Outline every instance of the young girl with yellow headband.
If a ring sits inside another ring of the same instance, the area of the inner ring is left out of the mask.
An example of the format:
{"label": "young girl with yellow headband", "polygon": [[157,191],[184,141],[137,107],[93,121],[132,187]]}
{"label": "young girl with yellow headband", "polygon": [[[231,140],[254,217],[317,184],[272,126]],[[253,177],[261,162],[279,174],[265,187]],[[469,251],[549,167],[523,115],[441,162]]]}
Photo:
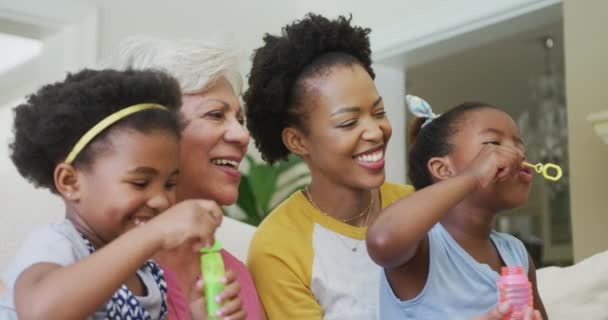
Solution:
{"label": "young girl with yellow headband", "polygon": [[[221,221],[221,211],[214,201],[189,200],[174,206],[179,162],[179,123],[173,111],[180,106],[180,91],[174,79],[160,72],[142,71],[85,70],[68,76],[64,81],[44,86],[15,109],[14,140],[10,146],[12,160],[21,174],[37,187],[42,187],[61,197],[65,204],[66,220],[41,227],[32,233],[19,250],[3,275],[3,281],[7,284],[8,294],[0,300],[0,319],[166,319],[166,288],[161,269],[149,258],[159,251],[173,248],[184,243],[191,243],[193,250],[212,244],[214,232]],[[202,297],[199,306],[201,314],[204,309]],[[194,290],[201,290],[203,285],[199,282]]]}

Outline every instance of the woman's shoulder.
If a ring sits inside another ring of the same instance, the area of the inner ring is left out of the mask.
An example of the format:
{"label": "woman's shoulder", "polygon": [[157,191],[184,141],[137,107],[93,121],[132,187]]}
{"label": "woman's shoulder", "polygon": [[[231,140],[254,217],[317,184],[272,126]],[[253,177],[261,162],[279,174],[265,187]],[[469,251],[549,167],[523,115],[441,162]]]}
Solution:
{"label": "woman's shoulder", "polygon": [[248,264],[254,259],[264,256],[272,255],[273,256],[278,255],[284,257],[298,255],[309,251],[311,244],[314,225],[313,213],[309,210],[310,206],[305,198],[300,191],[297,191],[280,204],[264,219],[255,232],[249,247]]}
{"label": "woman's shoulder", "polygon": [[256,235],[261,234],[265,234],[269,232],[275,233],[290,232],[299,232],[302,227],[312,225],[312,217],[307,200],[300,191],[296,191],[286,199],[278,205],[268,214],[257,228]]}

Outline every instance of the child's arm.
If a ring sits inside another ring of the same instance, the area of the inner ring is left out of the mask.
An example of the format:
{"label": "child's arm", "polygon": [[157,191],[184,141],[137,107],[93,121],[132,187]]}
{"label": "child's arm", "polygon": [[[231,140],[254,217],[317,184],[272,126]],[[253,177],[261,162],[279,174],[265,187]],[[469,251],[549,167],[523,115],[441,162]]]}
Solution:
{"label": "child's arm", "polygon": [[400,266],[408,262],[415,254],[421,241],[434,224],[438,222],[448,210],[454,207],[469,194],[479,188],[483,188],[496,181],[501,181],[518,172],[524,158],[523,152],[513,147],[486,144],[469,164],[466,169],[454,176],[452,172],[454,168],[447,165],[445,159],[430,159],[429,170],[434,172],[433,176],[439,181],[408,196],[395,202],[384,210],[369,228],[367,235],[367,245],[370,256],[376,263],[386,268],[392,268]]}
{"label": "child's arm", "polygon": [[133,275],[153,254],[162,249],[170,249],[187,241],[212,243],[214,231],[221,220],[221,211],[215,203],[210,201],[192,200],[175,206],[146,223],[120,236],[86,258],[66,267],[50,263],[38,263],[25,270],[16,281],[15,292],[15,305],[20,319],[83,319],[97,311],[129,277]]}
{"label": "child's arm", "polygon": [[386,268],[391,268],[403,265],[413,257],[420,242],[435,223],[439,221],[447,210],[459,203],[465,196],[476,189],[476,180],[473,176],[462,175],[434,184],[397,201],[385,208],[368,230],[367,237],[367,245],[370,256],[376,263]]}
{"label": "child's arm", "polygon": [[153,253],[160,249],[160,240],[155,238],[142,227],[127,233],[88,257],[72,265],[64,267],[56,264],[46,263],[38,263],[23,271],[16,282],[15,291],[15,306],[20,319],[82,319],[94,313],[103,302],[107,301],[126,279],[135,273]]}
{"label": "child's arm", "polygon": [[548,316],[545,309],[544,305],[538,291],[536,275],[536,270],[534,262],[531,256],[528,256],[529,268],[528,277],[532,284],[533,288],[534,308],[540,312],[544,320],[548,320]]}

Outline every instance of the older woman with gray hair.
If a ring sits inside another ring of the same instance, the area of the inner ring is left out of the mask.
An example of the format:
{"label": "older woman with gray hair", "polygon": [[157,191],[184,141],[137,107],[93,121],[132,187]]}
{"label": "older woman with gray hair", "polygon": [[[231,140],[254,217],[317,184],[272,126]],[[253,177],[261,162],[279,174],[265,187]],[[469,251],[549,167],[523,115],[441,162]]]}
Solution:
{"label": "older woman with gray hair", "polygon": [[[246,153],[250,136],[243,125],[244,117],[239,98],[242,86],[242,80],[238,68],[238,56],[234,51],[210,42],[186,41],[169,41],[147,38],[131,38],[123,43],[112,66],[122,69],[160,69],[175,77],[181,86],[183,103],[178,113],[182,124],[180,152],[180,172],[176,192],[178,201],[194,198],[211,199],[224,206],[233,204],[237,201],[240,176],[238,168]],[[197,306],[189,305],[191,301],[196,301],[196,284],[200,276],[200,259],[188,245],[157,257],[164,267],[168,289],[170,318],[175,319],[197,318]],[[251,276],[243,263],[223,249],[222,254],[227,271],[228,282],[237,278],[218,296],[223,304],[219,318],[230,319],[263,319],[264,317]]]}

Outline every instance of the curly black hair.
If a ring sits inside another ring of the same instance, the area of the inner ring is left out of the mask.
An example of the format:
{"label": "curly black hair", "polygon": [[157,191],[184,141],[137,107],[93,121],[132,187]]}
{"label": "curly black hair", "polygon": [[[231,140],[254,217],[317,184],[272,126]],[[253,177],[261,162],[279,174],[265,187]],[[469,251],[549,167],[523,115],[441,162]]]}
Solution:
{"label": "curly black hair", "polygon": [[286,159],[290,152],[282,142],[282,132],[284,128],[292,126],[305,130],[304,121],[306,114],[303,101],[306,91],[302,80],[321,74],[326,74],[332,67],[358,65],[363,67],[373,79],[375,75],[371,67],[372,62],[369,38],[370,29],[351,25],[351,18],[341,16],[334,20],[330,20],[322,16],[310,13],[302,19],[284,27],[281,36],[266,34],[263,39],[264,45],[254,51],[251,71],[248,80],[249,86],[243,97],[245,103],[247,126],[264,160],[271,164],[277,161]]}
{"label": "curly black hair", "polygon": [[131,115],[117,122],[94,138],[78,155],[72,164],[78,168],[85,168],[92,163],[98,153],[103,151],[107,134],[117,128],[133,129],[143,133],[158,129],[164,130],[179,137],[180,130],[176,112],[181,104],[181,94],[177,81],[163,72],[150,70],[144,71],[85,70],[72,74],[68,74],[65,80],[44,86],[35,93],[27,97],[27,101],[14,109],[15,116],[13,127],[14,138],[9,146],[11,159],[21,175],[37,187],[48,188],[52,193],[57,193],[54,181],[55,166],[63,161],[79,139],[91,128],[109,115],[128,106],[140,103],[158,103],[168,108],[171,112],[155,109],[149,109]]}
{"label": "curly black hair", "polygon": [[409,151],[408,160],[408,178],[417,191],[434,183],[433,179],[428,169],[428,161],[434,157],[440,157],[448,155],[453,150],[452,137],[457,134],[461,124],[465,119],[466,114],[472,111],[488,108],[500,110],[493,105],[481,102],[465,102],[449,110],[423,127],[421,126],[428,118],[416,118],[411,127],[408,138]]}

